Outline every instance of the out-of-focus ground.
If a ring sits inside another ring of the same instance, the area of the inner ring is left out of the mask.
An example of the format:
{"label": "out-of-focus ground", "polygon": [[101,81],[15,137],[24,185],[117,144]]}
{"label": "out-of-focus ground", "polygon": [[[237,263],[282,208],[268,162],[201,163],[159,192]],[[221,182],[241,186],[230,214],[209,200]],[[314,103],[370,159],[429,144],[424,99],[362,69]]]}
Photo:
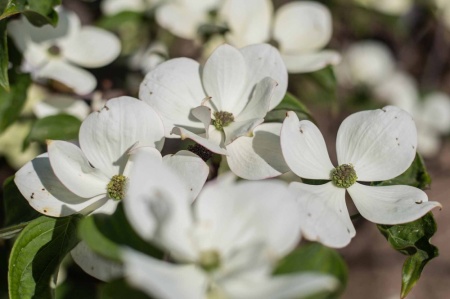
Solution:
{"label": "out-of-focus ground", "polygon": [[[339,250],[348,266],[349,274],[348,285],[342,297],[344,299],[400,299],[401,279],[401,269],[406,256],[395,251],[377,229],[376,225],[364,219],[361,219],[354,223],[357,231],[356,236],[347,247]],[[439,248],[440,255],[427,264],[419,281],[407,297],[407,299],[450,299],[450,153],[450,141],[446,140],[440,153],[436,157],[425,161],[428,170],[432,178],[432,183],[429,190],[425,190],[430,200],[442,202],[443,209],[433,211],[438,227],[437,233],[430,241]],[[336,162],[335,151],[335,140],[339,124],[349,113],[342,113],[336,116],[327,108],[311,107],[319,127],[324,135],[332,160]]]}

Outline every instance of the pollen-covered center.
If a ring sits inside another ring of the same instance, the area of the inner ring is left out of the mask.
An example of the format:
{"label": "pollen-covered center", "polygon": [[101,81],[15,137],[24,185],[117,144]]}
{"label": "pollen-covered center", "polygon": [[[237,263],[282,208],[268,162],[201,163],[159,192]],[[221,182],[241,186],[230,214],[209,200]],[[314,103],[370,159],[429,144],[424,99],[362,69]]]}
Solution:
{"label": "pollen-covered center", "polygon": [[357,180],[357,176],[352,164],[342,164],[331,171],[331,179],[334,185],[341,188],[348,188],[353,185],[356,181]]}
{"label": "pollen-covered center", "polygon": [[125,176],[121,175],[114,175],[109,183],[108,182],[107,189],[107,194],[109,198],[116,200],[122,200],[125,196],[125,191],[127,179]]}
{"label": "pollen-covered center", "polygon": [[47,50],[48,53],[53,56],[59,56],[61,53],[61,49],[60,47],[56,45],[51,45],[53,46],[50,46]]}
{"label": "pollen-covered center", "polygon": [[212,271],[220,267],[221,262],[220,253],[216,250],[207,250],[200,253],[199,264],[201,268],[208,272]]}
{"label": "pollen-covered center", "polygon": [[212,123],[216,129],[222,131],[224,127],[228,126],[228,125],[234,121],[234,117],[232,113],[224,111],[218,111],[213,114],[215,118],[216,119],[212,120]]}

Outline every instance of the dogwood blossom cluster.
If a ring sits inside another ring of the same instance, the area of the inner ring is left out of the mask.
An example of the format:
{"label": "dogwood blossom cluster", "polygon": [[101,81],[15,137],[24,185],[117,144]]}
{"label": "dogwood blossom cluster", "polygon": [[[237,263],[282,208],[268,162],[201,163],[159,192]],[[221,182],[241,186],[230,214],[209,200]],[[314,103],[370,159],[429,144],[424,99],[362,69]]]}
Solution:
{"label": "dogwood blossom cluster", "polygon": [[[306,296],[322,290],[334,290],[337,285],[334,279],[323,274],[272,275],[275,264],[298,245],[301,236],[334,247],[346,246],[355,233],[345,202],[346,191],[350,194],[362,216],[375,223],[396,224],[415,220],[441,204],[428,201],[427,195],[419,189],[409,186],[371,187],[366,182],[387,180],[404,172],[411,164],[416,154],[417,134],[411,115],[399,108],[390,106],[378,110],[355,113],[343,121],[337,137],[338,166],[334,167],[327,155],[325,143],[318,128],[310,121],[298,119],[295,113],[289,112],[283,124],[264,123],[264,115],[282,100],[287,87],[287,71],[277,50],[266,43],[237,49],[228,45],[219,46],[202,68],[195,60],[184,58],[170,59],[148,73],[141,86],[140,99],[121,97],[108,100],[102,109],[89,115],[81,124],[78,143],[55,140],[47,141],[47,151],[22,167],[15,175],[16,185],[32,207],[43,214],[55,217],[64,217],[72,214],[113,213],[119,202],[123,201],[128,219],[138,234],[171,256],[169,263],[123,247],[123,265],[100,258],[82,242],[71,252],[75,260],[85,271],[98,278],[109,281],[114,275],[124,275],[131,284],[158,298],[280,298]],[[256,180],[239,182],[231,175],[222,175],[204,186],[210,170],[205,162],[213,153],[223,155],[236,175]],[[196,142],[189,150],[164,156],[160,154],[165,138],[189,138]],[[277,180],[263,180],[290,170],[302,178],[329,180],[326,184],[287,183]]]}
{"label": "dogwood blossom cluster", "polygon": [[79,17],[73,12],[60,8],[58,11],[59,19],[57,27],[46,25],[41,28],[34,27],[25,17],[9,22],[7,31],[23,55],[24,59],[22,67],[25,72],[29,72],[37,79],[51,79],[62,83],[78,94],[87,94],[94,90],[97,84],[96,79],[92,74],[79,67],[97,68],[108,64],[118,57],[121,47],[118,38],[108,31],[92,26],[82,26]]}
{"label": "dogwood blossom cluster", "polygon": [[[104,2],[104,10],[107,14],[125,11],[144,11],[154,10],[155,18],[159,25],[179,37],[191,40],[198,40],[201,33],[210,30],[213,37],[206,47],[211,43],[214,49],[214,44],[226,42],[237,47],[244,47],[249,45],[273,41],[281,53],[282,58],[290,73],[301,73],[312,72],[340,62],[340,55],[334,50],[322,50],[330,41],[332,33],[332,21],[331,14],[327,7],[318,2],[308,1],[296,1],[284,5],[275,12],[271,0],[253,0],[249,1],[227,0],[189,1],[182,0],[172,1],[129,1],[115,0]],[[207,28],[215,28],[220,29],[215,31]]]}

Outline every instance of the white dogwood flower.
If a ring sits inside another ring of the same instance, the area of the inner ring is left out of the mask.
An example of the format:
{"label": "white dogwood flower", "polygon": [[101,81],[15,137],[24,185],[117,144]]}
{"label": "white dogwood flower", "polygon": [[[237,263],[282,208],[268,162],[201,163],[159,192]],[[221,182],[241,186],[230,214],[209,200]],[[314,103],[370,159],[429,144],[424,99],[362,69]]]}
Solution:
{"label": "white dogwood flower", "polygon": [[22,52],[24,59],[23,69],[31,74],[36,78],[44,78],[58,81],[73,89],[77,94],[87,94],[96,88],[96,79],[91,73],[79,67],[95,68],[105,66],[118,57],[121,48],[119,39],[108,31],[91,26],[81,26],[80,20],[76,14],[59,8],[58,13],[59,19],[57,27],[46,25],[42,27],[35,27],[27,21],[25,17],[9,22],[7,30],[18,48]]}
{"label": "white dogwood flower", "polygon": [[[269,153],[277,147],[277,136],[271,138],[273,134],[279,135],[279,130],[270,127],[261,127],[257,144],[262,146],[260,157],[271,155],[271,160],[266,161],[262,158],[251,160],[260,163],[253,166],[245,157],[250,153],[258,154],[258,149],[253,148],[254,142],[236,142],[239,138],[248,136],[255,137],[254,128],[263,122],[266,113],[280,103],[284,96],[287,88],[287,71],[277,50],[266,43],[246,47],[238,50],[228,45],[219,46],[202,68],[198,62],[185,58],[172,59],[163,63],[147,74],[140,88],[139,97],[155,109],[160,115],[164,123],[167,138],[173,133],[183,138],[189,138],[211,151],[220,154],[227,155],[227,159],[235,159],[230,165],[236,174],[246,178],[255,179],[277,175],[286,171],[280,150],[278,155]],[[264,137],[270,137],[271,141],[265,141]],[[267,134],[261,133],[267,129]],[[268,152],[265,156],[264,151]]]}
{"label": "white dogwood flower", "polygon": [[[191,298],[278,298],[303,297],[321,290],[332,289],[337,285],[335,280],[324,275],[308,273],[279,276],[271,276],[272,270],[277,260],[292,250],[300,240],[300,221],[296,212],[296,202],[289,193],[286,185],[280,181],[248,182],[235,183],[234,178],[227,176],[206,184],[193,206],[186,187],[170,169],[141,152],[136,158],[136,166],[133,170],[133,176],[140,179],[130,182],[125,205],[125,211],[130,222],[140,236],[166,250],[177,264],[161,261],[128,248],[123,249],[123,260],[125,267],[125,277],[129,282],[150,295],[160,299]],[[147,175],[148,168],[158,170]]]}
{"label": "white dogwood flower", "polygon": [[268,0],[225,0],[224,5],[218,14],[231,31],[226,34],[227,41],[236,46],[241,47],[257,43],[267,42],[272,38],[277,44],[289,73],[302,73],[316,71],[325,67],[330,64],[338,64],[341,56],[336,52],[331,50],[321,50],[330,42],[332,31],[332,24],[331,15],[327,7],[320,3],[311,1],[296,1],[288,3],[282,6],[274,13],[272,1]]}
{"label": "white dogwood flower", "polygon": [[138,100],[128,97],[121,97],[109,100],[103,109],[88,116],[81,125],[79,136],[80,147],[70,142],[54,140],[48,142],[48,152],[39,156],[25,165],[16,173],[15,181],[22,194],[29,202],[31,206],[39,212],[49,216],[58,217],[66,216],[75,213],[88,213],[101,208],[108,212],[110,208],[114,210],[119,200],[123,198],[130,165],[127,153],[136,145],[141,146],[150,146],[161,149],[164,141],[164,132],[162,123],[155,111],[149,106]]}
{"label": "white dogwood flower", "polygon": [[326,245],[334,247],[344,247],[356,233],[345,204],[345,193],[348,192],[360,214],[370,221],[381,224],[398,224],[416,220],[434,208],[442,206],[437,202],[428,202],[428,197],[422,190],[409,186],[371,186],[358,182],[371,182],[392,179],[407,170],[416,156],[417,134],[414,122],[409,114],[397,107],[387,106],[382,109],[358,112],[347,117],[342,123],[338,132],[336,146],[338,166],[334,167],[329,158],[325,142],[318,128],[310,121],[299,121],[295,113],[289,112],[281,130],[281,145],[286,162],[294,173],[303,178],[331,181],[321,185],[310,185],[302,183],[292,183],[290,187],[298,193],[298,201],[305,220],[302,224],[302,231],[307,238],[320,241]]}
{"label": "white dogwood flower", "polygon": [[215,10],[216,10],[222,0],[175,0],[163,2],[161,5],[156,11],[156,20],[160,26],[166,29],[174,35],[187,39],[195,39],[198,34],[198,30],[201,25],[209,23],[210,18],[210,13]]}
{"label": "white dogwood flower", "polygon": [[[65,141],[49,141],[48,152],[39,156],[25,165],[16,173],[15,182],[22,194],[33,208],[43,214],[55,217],[62,217],[77,213],[83,214],[94,213],[112,214],[120,200],[124,199],[126,189],[129,182],[135,179],[129,174],[134,164],[134,152],[147,151],[158,161],[174,169],[187,185],[192,199],[198,194],[208,175],[210,169],[199,157],[190,152],[181,151],[176,154],[162,157],[158,150],[162,148],[164,141],[164,131],[162,122],[156,112],[142,101],[127,96],[108,100],[103,109],[88,116],[81,126],[79,136],[80,147]],[[122,268],[117,264],[100,257],[89,249],[82,241],[71,252],[73,258],[82,269],[96,278],[107,281],[121,274]],[[198,180],[193,180],[186,169],[195,173]],[[147,169],[147,173],[155,170]]]}

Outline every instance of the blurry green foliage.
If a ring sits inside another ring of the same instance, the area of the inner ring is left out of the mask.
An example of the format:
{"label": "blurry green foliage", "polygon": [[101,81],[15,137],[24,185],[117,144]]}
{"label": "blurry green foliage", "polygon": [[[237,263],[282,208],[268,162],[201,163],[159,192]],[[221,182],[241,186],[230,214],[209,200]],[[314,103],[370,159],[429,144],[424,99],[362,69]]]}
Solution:
{"label": "blurry green foliage", "polygon": [[121,261],[121,253],[120,246],[125,245],[155,257],[161,258],[163,254],[157,249],[153,247],[147,242],[141,239],[134,231],[127,219],[122,205],[120,204],[113,215],[95,214],[84,218],[80,223],[78,233],[81,239],[86,242],[93,251],[103,256],[116,261]]}
{"label": "blurry green foliage", "polygon": [[28,135],[25,139],[23,144],[24,148],[27,148],[30,142],[35,141],[45,144],[46,140],[68,140],[77,139],[79,131],[81,125],[81,121],[77,118],[71,115],[61,114],[57,115],[54,115],[39,119],[34,123]]}
{"label": "blurry green foliage", "polygon": [[310,243],[296,249],[280,261],[274,272],[275,275],[280,275],[293,273],[310,272],[320,273],[330,275],[336,278],[340,283],[340,287],[334,292],[322,292],[313,296],[308,297],[308,299],[326,299],[337,298],[342,293],[346,286],[348,278],[348,272],[346,264],[338,252],[319,243]]}
{"label": "blurry green foliage", "polygon": [[11,87],[8,91],[0,87],[0,134],[11,124],[16,121],[20,114],[26,100],[27,96],[27,92],[28,88],[31,83],[30,75],[26,74],[17,74],[12,69],[9,73],[9,77],[11,85]]}
{"label": "blurry green foliage", "polygon": [[293,111],[296,113],[300,120],[308,119],[311,120],[312,118],[311,114],[304,104],[296,97],[292,93],[287,92],[285,96],[281,102],[275,108],[268,112],[265,118],[265,122],[283,122],[285,118],[288,111]]}

